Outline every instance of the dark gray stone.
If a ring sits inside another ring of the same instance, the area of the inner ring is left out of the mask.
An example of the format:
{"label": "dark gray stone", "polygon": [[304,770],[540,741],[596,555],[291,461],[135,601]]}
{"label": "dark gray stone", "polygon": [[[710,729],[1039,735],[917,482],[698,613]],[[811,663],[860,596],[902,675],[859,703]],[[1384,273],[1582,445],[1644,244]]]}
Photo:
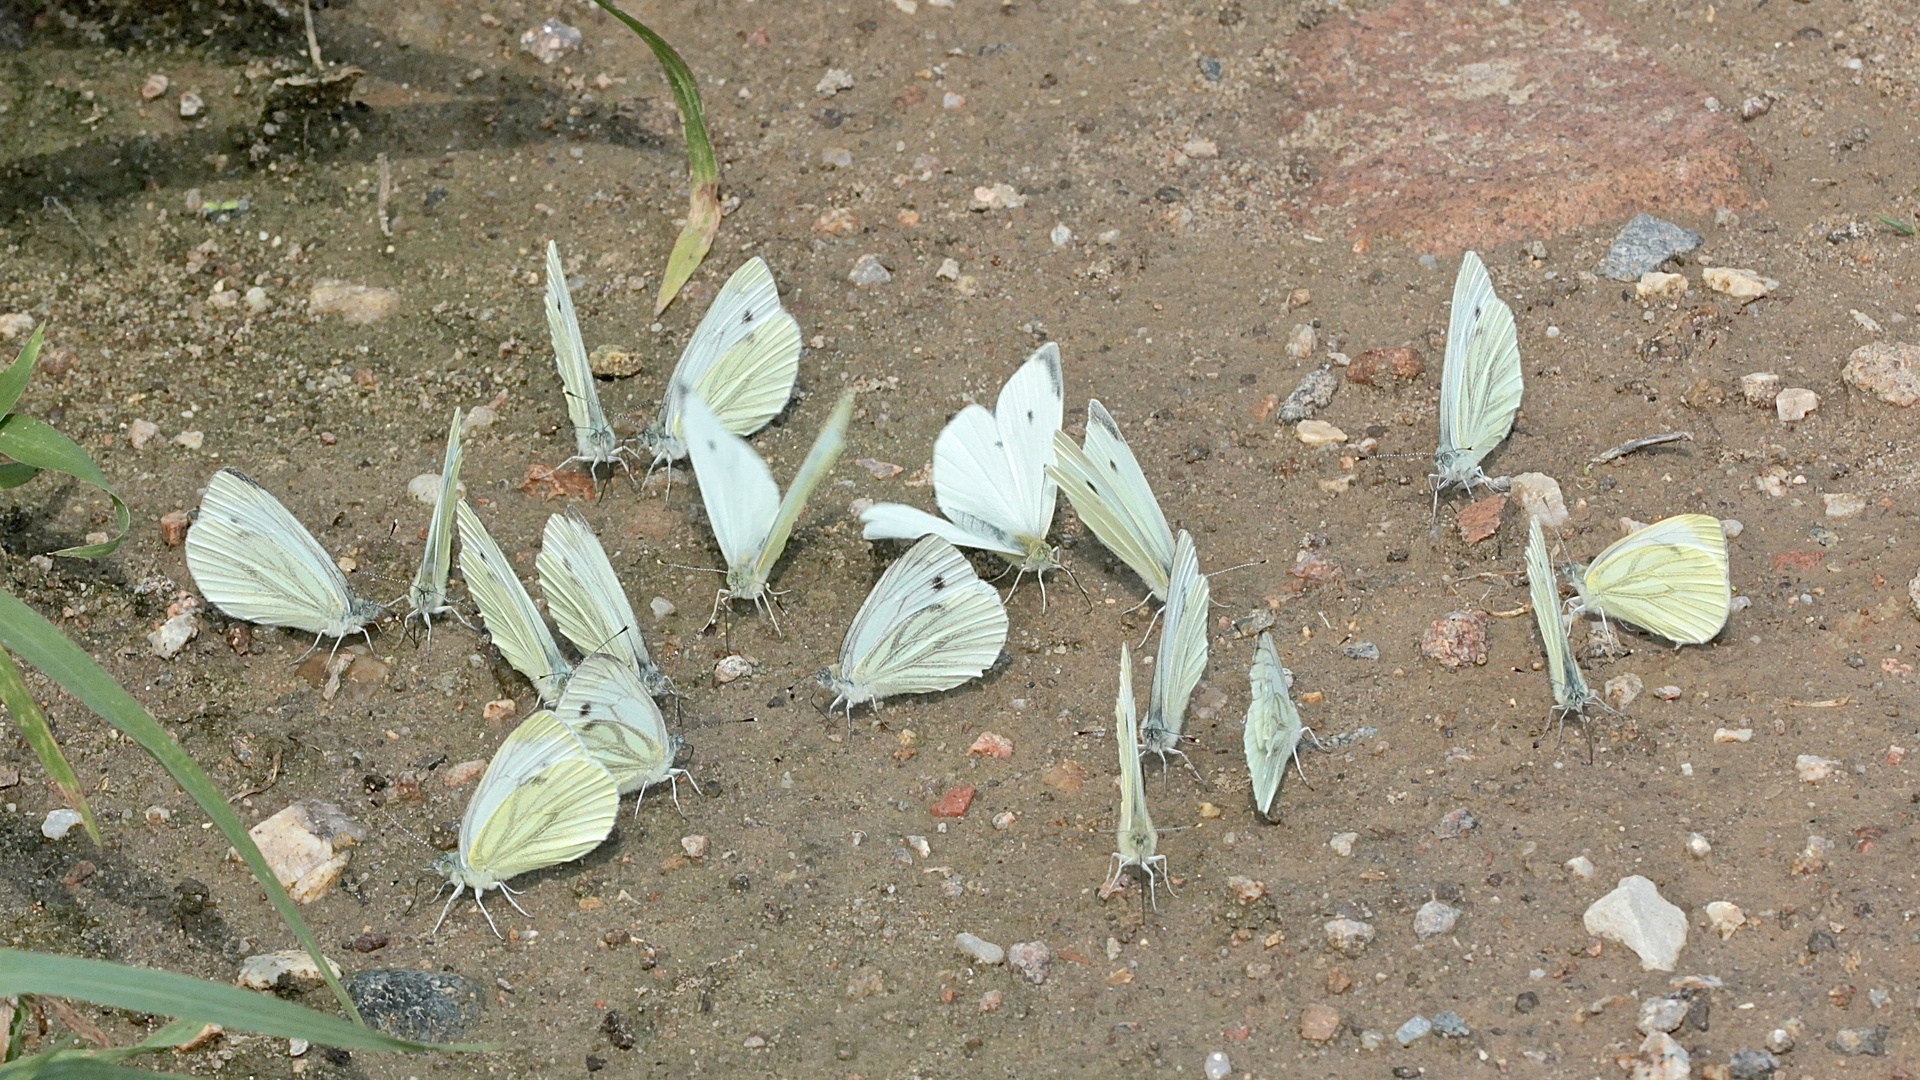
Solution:
{"label": "dark gray stone", "polygon": [[1772,1080],[1779,1063],[1777,1058],[1771,1053],[1764,1050],[1742,1048],[1735,1051],[1729,1060],[1729,1074],[1732,1080]]}
{"label": "dark gray stone", "polygon": [[1616,281],[1637,281],[1643,274],[1658,269],[1668,258],[1695,250],[1704,242],[1702,236],[1693,231],[1645,213],[1639,213],[1617,234],[1606,257],[1599,266],[1599,273]]}
{"label": "dark gray stone", "polygon": [[1307,373],[1280,406],[1277,412],[1277,419],[1283,423],[1294,423],[1311,417],[1318,409],[1326,406],[1334,395],[1338,387],[1338,380],[1327,368],[1320,368]]}
{"label": "dark gray stone", "polygon": [[343,984],[367,1023],[397,1037],[422,1042],[459,1041],[484,1009],[483,985],[460,974],[403,969],[372,969],[354,973]]}
{"label": "dark gray stone", "polygon": [[1831,1049],[1843,1055],[1864,1056],[1883,1056],[1885,1052],[1885,1042],[1889,1028],[1884,1025],[1877,1025],[1871,1028],[1852,1028],[1840,1029],[1833,1040],[1828,1044]]}
{"label": "dark gray stone", "polygon": [[1471,1028],[1463,1018],[1453,1011],[1442,1011],[1432,1016],[1432,1025],[1434,1033],[1445,1038],[1465,1038],[1471,1034]]}
{"label": "dark gray stone", "polygon": [[1342,647],[1342,651],[1345,656],[1355,659],[1376,660],[1380,659],[1380,650],[1376,643],[1364,641]]}

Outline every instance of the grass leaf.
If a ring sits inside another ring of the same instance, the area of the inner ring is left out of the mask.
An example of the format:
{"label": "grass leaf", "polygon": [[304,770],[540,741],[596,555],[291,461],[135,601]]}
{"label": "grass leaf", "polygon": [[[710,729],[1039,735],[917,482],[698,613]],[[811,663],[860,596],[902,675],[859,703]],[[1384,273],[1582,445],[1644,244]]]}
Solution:
{"label": "grass leaf", "polygon": [[1878,212],[1875,216],[1901,236],[1909,237],[1916,236],[1916,227],[1903,220]]}
{"label": "grass leaf", "polygon": [[43,342],[44,326],[37,328],[23,347],[13,363],[0,373],[0,417],[9,412],[22,394],[31,379],[32,370]]}
{"label": "grass leaf", "polygon": [[65,757],[43,712],[28,690],[17,666],[8,652],[0,647],[0,702],[12,716],[35,755],[68,802],[81,816],[89,836],[97,848],[101,843],[101,836],[91,808],[84,796],[76,773]]}
{"label": "grass leaf", "polygon": [[649,28],[608,0],[593,0],[600,7],[624,23],[648,45],[663,68],[681,115],[689,162],[690,200],[688,217],[670,255],[655,304],[655,316],[666,309],[703,260],[717,232],[721,217],[718,189],[718,172],[695,76],[671,45]]}
{"label": "grass leaf", "polygon": [[350,1049],[389,1051],[422,1050],[430,1045],[403,1040],[364,1025],[234,985],[203,980],[165,970],[117,964],[104,961],[0,948],[0,994],[35,994],[81,1000],[136,1012],[187,1018],[224,1027]]}
{"label": "grass leaf", "polygon": [[349,1015],[357,1022],[358,1012],[333,972],[316,939],[235,813],[199,766],[123,687],[78,646],[42,616],[8,592],[0,588],[0,647],[12,650],[146,750],[199,805],[230,845],[242,856],[276,910],[314,960],[330,989]]}
{"label": "grass leaf", "polygon": [[21,414],[11,414],[0,418],[0,452],[21,465],[64,472],[100,489],[112,500],[117,529],[110,539],[101,543],[66,548],[50,554],[80,558],[94,558],[112,553],[124,537],[130,524],[130,514],[125,502],[114,492],[104,475],[86,452],[57,430],[37,419]]}

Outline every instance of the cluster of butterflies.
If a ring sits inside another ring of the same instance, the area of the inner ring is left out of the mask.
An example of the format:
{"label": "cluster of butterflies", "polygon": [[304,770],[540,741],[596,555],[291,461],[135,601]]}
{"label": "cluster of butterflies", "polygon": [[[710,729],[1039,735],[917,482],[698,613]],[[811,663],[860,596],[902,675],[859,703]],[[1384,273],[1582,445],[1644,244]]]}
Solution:
{"label": "cluster of butterflies", "polygon": [[[1092,534],[1140,578],[1164,618],[1145,719],[1135,709],[1129,649],[1123,644],[1116,717],[1122,796],[1110,887],[1131,867],[1153,885],[1168,878],[1142,785],[1142,755],[1179,756],[1189,698],[1208,667],[1210,590],[1189,532],[1172,530],[1118,424],[1097,399],[1089,401],[1081,444],[1063,432],[1064,389],[1059,350],[1052,342],[1038,349],[1004,384],[992,410],[970,403],[936,437],[932,479],[939,516],[903,504],[873,503],[860,512],[865,538],[913,541],[877,580],[847,631],[837,661],[816,676],[846,711],[893,696],[946,691],[981,675],[999,659],[1009,626],[1003,599],[958,549],[994,552],[1017,574],[1041,576],[1061,563],[1048,535],[1062,489]],[[459,613],[447,594],[455,532],[466,588],[500,654],[530,681],[543,704],[506,739],[484,773],[462,818],[458,847],[434,862],[459,895],[501,889],[515,876],[582,857],[609,835],[622,795],[691,776],[675,765],[682,743],[667,731],[656,697],[676,692],[650,656],[625,591],[592,527],[575,511],[549,517],[535,564],[549,614],[582,659],[570,660],[505,555],[460,492],[462,416],[453,414],[437,495],[403,623]],[[713,533],[726,563],[714,606],[745,599],[772,613],[770,580],[807,500],[839,459],[855,400],[841,396],[785,494],[747,439],[787,406],[797,376],[801,337],[765,263],[756,257],[730,276],[684,350],[654,421],[637,439],[659,465],[690,458]],[[1570,653],[1566,619],[1586,612],[1627,621],[1680,643],[1706,642],[1724,625],[1730,602],[1724,536],[1715,518],[1683,514],[1628,535],[1574,575],[1578,597],[1563,608],[1538,521],[1531,522],[1527,558],[1532,596],[1549,662],[1556,712],[1578,714],[1597,702]],[[188,566],[203,595],[232,618],[338,638],[365,631],[387,607],[358,597],[326,551],[274,496],[230,467],[213,476],[185,544]],[[1514,322],[1475,253],[1467,252],[1456,284],[1442,385],[1434,491],[1500,484],[1480,464],[1511,431],[1523,385]],[[576,442],[574,461],[610,468],[637,451],[617,437],[600,404],[557,246],[549,243],[545,309]],[[1258,812],[1271,820],[1289,760],[1297,762],[1304,729],[1270,633],[1257,637],[1243,741]]]}

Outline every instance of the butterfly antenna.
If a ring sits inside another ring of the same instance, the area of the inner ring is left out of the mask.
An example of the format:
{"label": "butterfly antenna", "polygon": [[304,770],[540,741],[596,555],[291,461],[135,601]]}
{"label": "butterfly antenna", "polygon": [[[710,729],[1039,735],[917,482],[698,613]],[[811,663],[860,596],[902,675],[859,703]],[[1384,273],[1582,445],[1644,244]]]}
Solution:
{"label": "butterfly antenna", "polygon": [[388,818],[392,824],[410,838],[422,846],[431,848],[431,845],[410,831],[387,811],[384,807],[380,807],[382,814]]}
{"label": "butterfly antenna", "polygon": [[1088,604],[1090,614],[1096,609],[1091,599],[1090,594],[1079,581],[1071,569],[1064,564],[1057,561],[1057,548],[1055,566],[1068,575],[1070,580],[1082,593],[1084,598]]}

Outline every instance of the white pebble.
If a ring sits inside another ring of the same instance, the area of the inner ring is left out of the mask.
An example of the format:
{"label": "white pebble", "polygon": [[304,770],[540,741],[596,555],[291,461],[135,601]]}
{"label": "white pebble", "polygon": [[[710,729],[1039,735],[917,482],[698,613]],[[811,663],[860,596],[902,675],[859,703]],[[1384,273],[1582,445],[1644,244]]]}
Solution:
{"label": "white pebble", "polygon": [[1690,833],[1686,841],[1686,848],[1692,856],[1698,859],[1703,859],[1710,855],[1712,851],[1711,843],[1699,832]]}
{"label": "white pebble", "polygon": [[1586,856],[1582,855],[1568,860],[1564,865],[1575,877],[1585,880],[1592,878],[1596,871],[1593,863]]}
{"label": "white pebble", "polygon": [[1788,388],[1780,391],[1774,402],[1778,417],[1783,422],[1795,422],[1803,419],[1817,409],[1820,403],[1819,395],[1810,389],[1800,388]]}
{"label": "white pebble", "polygon": [[72,809],[60,808],[48,812],[41,827],[42,835],[51,840],[63,840],[71,829],[82,822],[82,816]]}
{"label": "white pebble", "polygon": [[1051,230],[1050,239],[1054,246],[1063,248],[1069,245],[1073,239],[1073,233],[1070,227],[1063,223],[1057,225]]}
{"label": "white pebble", "polygon": [[1203,1066],[1203,1070],[1207,1080],[1222,1080],[1230,1074],[1232,1066],[1228,1057],[1223,1051],[1213,1051],[1206,1056]]}
{"label": "white pebble", "polygon": [[874,254],[864,254],[859,256],[848,275],[848,280],[858,286],[870,286],[883,284],[891,280],[891,273]]}
{"label": "white pebble", "polygon": [[1353,852],[1353,846],[1358,837],[1358,832],[1345,832],[1336,835],[1330,840],[1328,846],[1338,855],[1342,857],[1351,857]]}
{"label": "white pebble", "polygon": [[656,596],[650,601],[650,608],[655,618],[664,618],[677,613],[677,606],[664,597]]}
{"label": "white pebble", "polygon": [[436,504],[442,484],[442,476],[437,473],[425,473],[414,476],[408,483],[407,488],[408,493],[415,501],[430,506]]}

